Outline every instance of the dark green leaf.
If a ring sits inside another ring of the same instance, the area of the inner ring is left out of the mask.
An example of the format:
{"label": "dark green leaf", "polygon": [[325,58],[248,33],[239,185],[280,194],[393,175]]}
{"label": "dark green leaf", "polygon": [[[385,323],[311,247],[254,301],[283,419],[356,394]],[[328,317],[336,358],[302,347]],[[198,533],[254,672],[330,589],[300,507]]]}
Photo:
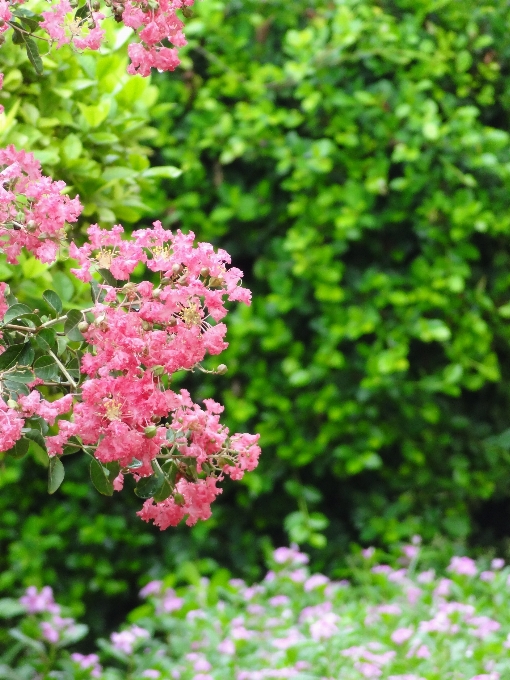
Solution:
{"label": "dark green leaf", "polygon": [[84,19],[90,15],[90,11],[88,6],[86,2],[82,7],[78,8],[75,13],[75,19]]}
{"label": "dark green leaf", "polygon": [[154,502],[158,503],[163,501],[167,499],[172,493],[174,488],[167,479],[164,479],[162,484],[153,495]]}
{"label": "dark green leaf", "polygon": [[20,20],[25,29],[30,32],[36,31],[39,27],[39,22],[36,20],[23,17],[24,18],[20,18]]}
{"label": "dark green leaf", "polygon": [[76,357],[72,357],[66,365],[66,369],[73,379],[78,379],[80,376],[80,372],[79,361]]}
{"label": "dark green leaf", "polygon": [[25,304],[17,303],[8,308],[8,309],[4,316],[3,323],[9,323],[14,319],[24,316],[26,314],[32,314],[33,310],[26,305]]}
{"label": "dark green leaf", "polygon": [[100,462],[93,458],[90,465],[90,476],[93,484],[99,493],[108,496],[112,496],[114,490],[112,480],[110,480],[110,473]]}
{"label": "dark green leaf", "polygon": [[8,379],[4,379],[3,384],[4,388],[10,393],[10,398],[17,400],[19,396],[23,395],[26,396],[30,393],[29,389],[24,383],[12,381]]}
{"label": "dark green leaf", "polygon": [[56,337],[56,331],[51,328],[44,328],[35,335],[35,340],[38,346],[43,350],[47,352],[49,350],[56,352],[58,351],[58,347]]}
{"label": "dark green leaf", "polygon": [[58,376],[58,367],[54,359],[50,356],[42,356],[37,359],[34,364],[34,371],[36,376],[44,380],[52,380]]}
{"label": "dark green leaf", "polygon": [[168,480],[171,484],[175,484],[175,481],[178,470],[178,466],[172,459],[165,461],[163,465],[162,464],[162,469],[166,476]]}
{"label": "dark green leaf", "polygon": [[55,493],[62,483],[64,479],[65,474],[65,470],[63,465],[60,459],[56,455],[50,459],[48,474],[48,490],[49,494]]}
{"label": "dark green leaf", "polygon": [[27,343],[18,344],[12,345],[5,350],[0,356],[0,371],[6,370],[13,367],[18,363],[22,364],[20,360],[26,350]]}
{"label": "dark green leaf", "polygon": [[13,27],[14,31],[12,36],[12,40],[13,44],[20,45],[24,44],[24,38],[23,29],[21,25],[15,22],[11,22],[11,26]]}
{"label": "dark green leaf", "polygon": [[41,75],[43,72],[43,64],[39,52],[37,45],[34,39],[30,37],[25,34],[22,34],[23,39],[26,47],[27,55],[35,70],[38,75]]}
{"label": "dark green leaf", "polygon": [[43,298],[50,307],[59,315],[61,314],[63,307],[62,301],[58,295],[54,291],[50,290],[46,290],[42,295]]}
{"label": "dark green leaf", "polygon": [[35,352],[32,346],[31,342],[25,342],[24,345],[24,349],[20,355],[18,363],[23,366],[31,366],[35,356]]}
{"label": "dark green leaf", "polygon": [[120,463],[117,461],[114,461],[104,464],[104,468],[105,466],[109,472],[109,479],[113,480],[117,477],[120,472],[121,468]]}
{"label": "dark green leaf", "polygon": [[16,459],[19,459],[24,457],[28,451],[29,447],[29,443],[26,439],[22,438],[17,441],[13,447],[6,452],[6,454]]}
{"label": "dark green leaf", "polygon": [[108,269],[101,268],[97,270],[107,284],[113,287],[119,287],[124,284],[115,278]]}
{"label": "dark green leaf", "polygon": [[151,476],[140,479],[135,488],[135,493],[138,497],[146,499],[152,497],[163,485],[165,481],[164,476],[151,475]]}
{"label": "dark green leaf", "polygon": [[16,372],[8,374],[8,380],[13,382],[28,383],[32,382],[34,379],[34,374],[28,369],[24,368],[22,369],[18,369]]}
{"label": "dark green leaf", "polygon": [[83,314],[77,310],[74,309],[67,313],[67,318],[64,324],[64,331],[68,338],[73,341],[80,341],[84,339],[82,334],[77,327],[80,322],[83,321]]}
{"label": "dark green leaf", "polygon": [[46,451],[46,444],[45,440],[40,431],[35,429],[32,429],[24,433],[24,436],[39,445],[42,449]]}

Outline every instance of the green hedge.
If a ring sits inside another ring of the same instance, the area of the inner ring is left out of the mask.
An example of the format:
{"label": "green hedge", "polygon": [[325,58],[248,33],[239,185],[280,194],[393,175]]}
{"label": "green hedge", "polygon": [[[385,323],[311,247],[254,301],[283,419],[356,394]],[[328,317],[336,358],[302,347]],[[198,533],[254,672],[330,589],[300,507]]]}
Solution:
{"label": "green hedge", "polygon": [[[392,541],[419,532],[429,538],[438,532],[463,540],[477,531],[476,519],[489,499],[508,499],[510,492],[509,439],[499,436],[510,426],[509,351],[510,134],[509,7],[507,2],[370,1],[236,3],[204,0],[186,31],[190,39],[184,73],[156,80],[170,109],[159,121],[161,155],[167,163],[180,163],[184,174],[170,187],[172,202],[167,224],[193,229],[228,248],[237,264],[248,271],[255,305],[237,311],[230,325],[229,376],[221,395],[232,428],[259,430],[264,453],[259,471],[247,477],[235,500],[255,532],[275,531],[284,522],[293,539],[321,548],[328,537],[330,555],[349,539]],[[237,511],[230,521],[240,527]]]}

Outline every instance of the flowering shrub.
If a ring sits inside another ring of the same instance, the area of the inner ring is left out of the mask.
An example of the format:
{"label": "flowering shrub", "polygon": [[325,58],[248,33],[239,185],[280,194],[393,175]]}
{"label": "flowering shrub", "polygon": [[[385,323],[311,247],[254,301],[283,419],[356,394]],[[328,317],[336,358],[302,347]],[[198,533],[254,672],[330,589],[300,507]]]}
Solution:
{"label": "flowering shrub", "polygon": [[[231,261],[226,251],[215,252],[209,244],[194,245],[194,234],[172,234],[155,221],[153,228],[135,231],[131,240],[122,239],[123,229],[119,224],[109,232],[93,224],[88,230],[90,241],[81,247],[70,244],[70,253],[80,265],[73,271],[80,280],[90,282],[94,304],[86,310],[72,310],[64,315],[61,299],[51,289],[42,294],[50,315],[43,315],[18,302],[0,283],[0,313],[3,350],[0,356],[1,419],[0,450],[17,457],[25,454],[31,438],[49,453],[49,492],[55,492],[65,477],[60,456],[83,449],[91,458],[90,474],[99,492],[109,495],[122,489],[126,473],[136,477],[136,493],[146,500],[140,516],[164,529],[186,517],[189,526],[210,516],[210,505],[220,491],[215,483],[226,474],[237,480],[258,464],[257,435],[237,434],[231,437],[218,420],[223,408],[213,400],[205,400],[203,409],[193,403],[186,389],[177,394],[168,388],[170,376],[177,371],[198,369],[207,352],[215,356],[226,348],[223,299],[250,302],[250,292],[238,286],[242,271],[225,266]],[[10,262],[15,263],[23,246],[46,263],[54,260],[64,235],[64,223],[75,221],[81,209],[78,198],[71,200],[61,193],[63,185],[41,175],[38,163],[31,154],[10,147],[0,151],[1,211],[0,239]],[[134,269],[141,264],[158,277],[158,283],[129,281]],[[65,396],[50,402],[41,395],[37,386],[67,390]],[[73,409],[73,420],[60,419],[56,434],[48,432],[58,417]],[[227,367],[219,364],[217,372],[224,373]],[[92,277],[98,270],[100,282]]]}
{"label": "flowering shrub", "polygon": [[[181,9],[183,16],[190,16],[193,0],[106,0],[102,9],[99,0],[87,0],[83,3],[73,0],[60,0],[52,4],[48,10],[37,13],[23,6],[24,0],[0,0],[0,39],[3,44],[6,32],[12,32],[13,43],[25,46],[28,57],[38,73],[43,73],[43,64],[38,47],[39,40],[59,48],[68,43],[80,50],[88,49],[97,50],[105,43],[105,31],[101,24],[108,15],[135,31],[140,41],[128,46],[128,53],[131,61],[127,71],[131,74],[149,75],[152,67],[163,71],[175,69],[180,63],[176,48],[187,44],[182,32],[183,22],[175,13]],[[166,43],[175,46],[169,48]]]}
{"label": "flowering shrub", "polygon": [[[126,473],[135,477],[137,495],[147,500],[138,515],[164,529],[185,519],[188,526],[211,516],[210,504],[221,491],[216,482],[227,474],[235,480],[256,467],[259,455],[258,436],[230,433],[218,420],[223,408],[212,400],[204,400],[204,409],[193,403],[186,389],[177,394],[168,388],[173,372],[200,368],[206,353],[216,355],[226,348],[223,300],[250,302],[250,292],[239,287],[242,271],[225,266],[231,261],[225,250],[215,253],[211,245],[202,243],[194,248],[194,233],[174,235],[155,222],[152,229],[137,230],[130,241],[124,238],[121,224],[108,231],[93,225],[88,229],[89,241],[80,247],[71,242],[69,252],[80,263],[73,273],[84,282],[90,283],[93,303],[88,309],[64,311],[61,299],[52,289],[42,293],[46,314],[19,303],[5,283],[0,284],[0,453],[22,458],[33,440],[49,454],[48,492],[55,493],[64,479],[63,455],[82,450],[91,457],[90,474],[96,489],[107,496],[122,489]],[[66,224],[76,222],[83,208],[78,197],[68,198],[65,183],[44,176],[34,155],[11,145],[0,151],[0,248],[10,264],[17,264],[23,247],[43,263],[54,263],[64,242]],[[34,39],[43,28],[58,47],[70,42],[78,49],[99,49],[104,37],[99,2],[87,2],[69,17],[73,9],[68,0],[62,0],[39,16],[15,2],[0,1],[0,34],[13,29],[13,43],[25,45],[28,57],[38,72],[42,72],[42,62]],[[140,31],[141,43],[127,48],[133,62],[127,72],[148,75],[152,66],[172,71],[179,62],[175,50],[163,46],[163,38],[178,46],[186,43],[175,10],[192,4],[192,0],[110,3],[116,20]],[[157,283],[129,280],[135,269],[140,266],[156,277]],[[224,373],[228,368],[221,363],[215,372]],[[56,419],[72,411],[72,419]]]}
{"label": "flowering shrub", "polygon": [[87,655],[62,651],[77,634],[74,621],[63,618],[48,589],[37,592],[33,587],[20,599],[21,605],[13,601],[0,601],[0,614],[10,606],[12,617],[24,608],[28,615],[10,633],[18,642],[9,659],[15,668],[42,667],[44,659],[55,658],[52,668],[60,668],[59,678],[101,678],[105,680],[153,678],[184,680],[262,680],[266,678],[297,678],[318,680],[380,678],[387,680],[438,680],[451,677],[460,680],[503,680],[510,671],[510,617],[508,608],[510,571],[499,558],[492,561],[489,569],[482,570],[470,557],[453,557],[445,576],[419,568],[419,546],[412,545],[405,551],[398,568],[375,563],[373,552],[367,552],[354,572],[354,583],[332,581],[322,574],[311,575],[306,565],[308,558],[294,547],[277,549],[272,555],[270,569],[262,582],[250,585],[221,571],[210,580],[201,577],[193,587],[175,588],[175,578],[149,582],[139,594],[146,602],[129,616],[130,624],[99,643],[100,652]]}

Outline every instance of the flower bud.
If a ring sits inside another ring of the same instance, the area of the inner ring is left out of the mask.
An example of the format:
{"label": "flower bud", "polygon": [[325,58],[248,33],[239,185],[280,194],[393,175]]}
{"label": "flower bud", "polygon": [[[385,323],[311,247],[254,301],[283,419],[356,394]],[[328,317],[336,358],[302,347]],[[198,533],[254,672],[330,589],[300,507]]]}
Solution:
{"label": "flower bud", "polygon": [[152,297],[155,299],[159,299],[161,295],[161,288],[157,288],[152,291]]}
{"label": "flower bud", "polygon": [[98,12],[100,9],[100,4],[99,0],[93,0],[92,5],[92,7],[93,11]]}
{"label": "flower bud", "polygon": [[89,325],[87,321],[82,321],[80,322],[79,322],[77,327],[79,331],[84,332],[85,332],[89,329]]}
{"label": "flower bud", "polygon": [[128,282],[122,286],[122,290],[125,291],[129,291],[133,290],[136,286],[137,285],[133,282],[130,281]]}
{"label": "flower bud", "polygon": [[193,11],[188,7],[182,7],[182,12],[185,18],[192,18],[193,16]]}
{"label": "flower bud", "polygon": [[223,287],[222,286],[223,282],[221,278],[217,277],[211,277],[209,281],[209,286],[213,288]]}
{"label": "flower bud", "polygon": [[37,227],[37,222],[34,220],[32,219],[27,222],[26,227],[27,231],[32,232],[34,232],[35,231]]}
{"label": "flower bud", "polygon": [[173,497],[176,504],[180,506],[184,505],[185,501],[184,497],[183,495],[179,493],[175,493]]}
{"label": "flower bud", "polygon": [[155,437],[157,433],[157,427],[154,425],[149,426],[145,427],[144,431],[144,435],[149,439],[151,439]]}
{"label": "flower bud", "polygon": [[208,277],[210,273],[210,269],[207,267],[205,267],[200,270],[200,275],[205,278],[207,278]]}
{"label": "flower bud", "polygon": [[106,315],[103,313],[102,313],[95,319],[94,323],[99,326],[102,323],[106,320]]}
{"label": "flower bud", "polygon": [[152,373],[157,376],[163,375],[165,371],[165,367],[161,365],[156,365],[151,368]]}
{"label": "flower bud", "polygon": [[151,416],[151,422],[152,422],[157,425],[158,424],[160,423],[161,419],[161,417],[156,415],[152,415],[154,416]]}
{"label": "flower bud", "polygon": [[151,329],[152,326],[151,325],[148,321],[144,320],[143,319],[141,324],[143,329],[143,330],[147,331]]}
{"label": "flower bud", "polygon": [[228,369],[227,365],[223,364],[221,364],[217,367],[216,372],[216,373],[220,375],[224,375],[228,370]]}
{"label": "flower bud", "polygon": [[17,401],[16,401],[12,399],[8,399],[7,404],[9,408],[16,410],[20,410],[21,407],[20,406]]}
{"label": "flower bud", "polygon": [[172,317],[167,323],[167,326],[171,327],[175,327],[177,325],[177,321],[176,319]]}
{"label": "flower bud", "polygon": [[182,285],[186,285],[188,282],[188,276],[185,274],[178,279],[177,282],[178,283]]}
{"label": "flower bud", "polygon": [[179,274],[182,269],[182,265],[178,263],[174,263],[172,266],[171,271],[172,269],[173,274]]}

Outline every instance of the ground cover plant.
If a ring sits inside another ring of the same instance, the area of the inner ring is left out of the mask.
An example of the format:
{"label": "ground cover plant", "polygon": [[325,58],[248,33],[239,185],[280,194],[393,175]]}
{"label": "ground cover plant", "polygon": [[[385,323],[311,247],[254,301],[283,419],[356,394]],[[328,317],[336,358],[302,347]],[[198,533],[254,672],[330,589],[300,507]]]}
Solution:
{"label": "ground cover plant", "polygon": [[148,678],[167,680],[262,680],[266,678],[301,678],[305,680],[362,680],[367,677],[388,680],[501,680],[510,672],[510,619],[508,603],[510,596],[510,571],[498,557],[482,566],[465,556],[453,556],[444,574],[423,567],[418,537],[413,544],[406,545],[394,567],[379,563],[373,547],[357,555],[352,581],[333,581],[321,574],[311,574],[307,566],[308,558],[295,547],[276,549],[269,560],[269,570],[261,582],[250,585],[222,570],[208,580],[196,572],[187,576],[195,582],[190,586],[176,586],[175,574],[146,584],[139,595],[145,602],[131,613],[126,624],[99,642],[95,650],[74,651],[75,643],[84,633],[84,627],[64,615],[55,602],[50,588],[29,588],[19,600],[0,600],[0,615],[11,622],[9,649],[0,656],[0,678],[26,680],[35,677],[70,679],[137,680]]}

